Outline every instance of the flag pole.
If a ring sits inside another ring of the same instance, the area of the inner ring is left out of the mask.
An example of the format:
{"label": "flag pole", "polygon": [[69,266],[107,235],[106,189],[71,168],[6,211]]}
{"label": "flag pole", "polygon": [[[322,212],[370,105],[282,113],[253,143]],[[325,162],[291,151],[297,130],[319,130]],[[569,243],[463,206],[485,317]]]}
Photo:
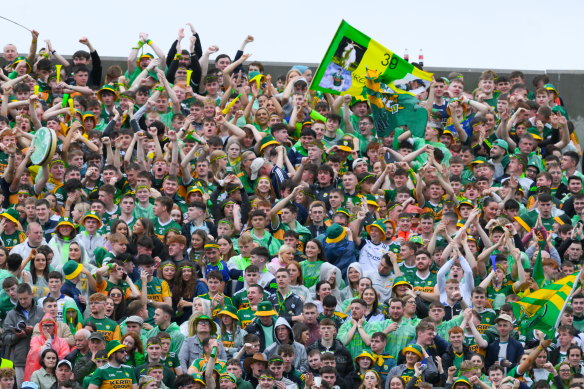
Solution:
{"label": "flag pole", "polygon": [[575,281],[572,289],[570,293],[567,297],[555,323],[554,328],[558,328],[562,316],[566,306],[569,300],[571,299],[574,292],[577,288],[579,283],[580,283],[580,278],[582,275],[583,270],[584,272],[584,268],[578,272],[578,275]]}

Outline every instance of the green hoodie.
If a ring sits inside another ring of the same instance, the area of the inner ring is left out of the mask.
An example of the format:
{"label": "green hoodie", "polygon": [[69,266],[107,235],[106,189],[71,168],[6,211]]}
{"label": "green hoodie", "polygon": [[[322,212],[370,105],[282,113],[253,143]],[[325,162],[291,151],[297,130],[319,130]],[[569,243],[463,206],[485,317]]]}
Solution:
{"label": "green hoodie", "polygon": [[[70,330],[73,335],[77,332],[77,323],[83,323],[83,316],[75,302],[76,301],[66,300],[63,306],[63,315],[62,319],[64,323],[65,323],[69,326]],[[77,314],[73,321],[68,321],[66,313],[71,309],[75,310]]]}
{"label": "green hoodie", "polygon": [[[168,328],[163,331],[167,333],[171,336],[170,352],[174,352],[178,355],[184,340],[185,336],[181,333],[180,328],[175,322],[171,322]],[[151,330],[145,332],[145,338],[147,339],[151,337],[156,336],[162,331],[157,325]],[[146,347],[146,345],[143,346]]]}

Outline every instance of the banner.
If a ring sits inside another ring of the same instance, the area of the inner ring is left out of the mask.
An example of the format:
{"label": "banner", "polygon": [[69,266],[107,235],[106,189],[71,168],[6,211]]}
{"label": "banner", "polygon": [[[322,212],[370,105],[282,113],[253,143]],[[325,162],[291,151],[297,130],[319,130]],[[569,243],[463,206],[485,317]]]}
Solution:
{"label": "banner", "polygon": [[385,84],[397,94],[407,93],[415,96],[425,90],[432,80],[433,74],[425,72],[416,68],[411,64],[366,35],[351,26],[343,20],[340,25],[314,77],[310,88],[321,92],[339,95],[349,94],[353,96],[364,96],[364,88],[366,84],[367,69],[375,71],[379,74],[378,82]]}

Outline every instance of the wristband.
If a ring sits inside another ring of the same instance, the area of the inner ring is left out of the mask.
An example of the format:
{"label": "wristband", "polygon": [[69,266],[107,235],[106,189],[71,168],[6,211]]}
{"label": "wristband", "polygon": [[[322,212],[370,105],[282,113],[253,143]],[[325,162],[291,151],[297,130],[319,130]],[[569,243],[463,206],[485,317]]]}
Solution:
{"label": "wristband", "polygon": [[174,59],[175,60],[181,59],[182,58],[182,54],[177,54],[179,53],[175,54]]}
{"label": "wristband", "polygon": [[144,42],[140,40],[139,40],[137,44],[139,49],[140,48],[144,45]]}
{"label": "wristband", "polygon": [[150,47],[152,44],[152,40],[150,39],[146,41],[146,45],[147,43]]}

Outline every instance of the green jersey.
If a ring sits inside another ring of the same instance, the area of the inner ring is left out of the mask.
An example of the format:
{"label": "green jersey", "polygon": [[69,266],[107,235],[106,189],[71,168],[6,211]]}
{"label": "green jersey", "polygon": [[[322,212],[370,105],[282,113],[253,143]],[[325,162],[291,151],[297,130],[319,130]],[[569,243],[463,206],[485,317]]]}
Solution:
{"label": "green jersey", "polygon": [[108,363],[96,369],[96,370],[90,379],[90,384],[96,385],[101,389],[131,389],[133,384],[137,385],[138,383],[135,376],[134,371],[130,366],[125,365],[121,365],[117,368],[112,366]]}
{"label": "green jersey", "polygon": [[[114,321],[106,317],[102,319],[98,319],[92,316],[89,316],[84,323],[91,322],[95,324],[98,332],[102,333],[106,341],[116,340],[121,341],[121,331],[119,325]],[[81,327],[80,322],[77,327]]]}
{"label": "green jersey", "polygon": [[165,235],[169,230],[174,229],[178,231],[179,234],[183,228],[171,218],[169,221],[163,224],[161,223],[159,218],[155,218],[154,221],[154,232],[158,238],[162,241],[164,240]]}

